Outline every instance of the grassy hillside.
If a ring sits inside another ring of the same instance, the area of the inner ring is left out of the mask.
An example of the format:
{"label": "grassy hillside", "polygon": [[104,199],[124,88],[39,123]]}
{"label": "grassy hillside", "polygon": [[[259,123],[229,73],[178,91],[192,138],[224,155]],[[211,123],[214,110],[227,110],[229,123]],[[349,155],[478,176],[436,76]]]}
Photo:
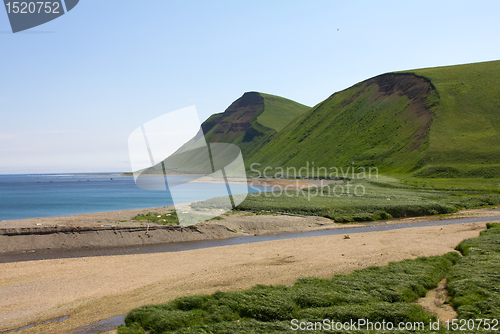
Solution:
{"label": "grassy hillside", "polygon": [[256,152],[278,132],[299,115],[311,108],[309,107],[287,99],[277,96],[255,92],[247,92],[242,97],[235,101],[222,113],[213,115],[202,124],[202,128],[207,142],[230,143],[236,144],[241,148],[244,158],[248,158]]}
{"label": "grassy hillside", "polygon": [[[202,130],[193,138],[177,150],[175,155],[166,158],[163,162],[167,174],[207,174],[212,173],[212,167],[205,148],[205,143],[230,143],[235,144],[240,148],[245,159],[251,156],[257,151],[284,127],[299,115],[311,108],[290,100],[277,96],[255,92],[248,92],[235,101],[222,113],[215,114],[209,117],[201,126]],[[233,153],[221,149],[215,151],[213,147],[211,151],[213,161],[218,161],[221,166],[227,166],[235,157]],[[145,170],[144,174],[162,175],[164,170],[161,163]]]}
{"label": "grassy hillside", "polygon": [[314,161],[315,167],[376,166],[381,172],[401,174],[414,173],[418,176],[449,177],[500,177],[500,61],[435,68],[385,74],[372,78],[331,96],[294,120],[267,144],[248,159],[247,166],[257,161],[261,166],[286,167],[301,167]]}
{"label": "grassy hillside", "polygon": [[433,88],[428,81],[410,74],[385,74],[366,81],[333,95],[296,119],[284,129],[260,151],[250,159],[249,163],[257,162],[276,167],[301,167],[314,161],[316,167],[339,167],[356,165],[363,166],[377,166],[378,168],[405,171],[412,170],[424,156],[428,145],[426,138],[431,119],[431,112],[426,108],[427,98],[433,95]]}
{"label": "grassy hillside", "polygon": [[500,61],[499,61],[417,70],[411,72],[428,78],[436,88],[439,94],[438,102],[429,133],[429,147],[422,164],[427,167],[419,173],[424,176],[450,176],[454,177],[465,176],[490,177],[500,176]]}
{"label": "grassy hillside", "polygon": [[260,93],[264,100],[264,111],[257,118],[257,122],[266,127],[270,128],[279,132],[295,118],[310,108],[293,101],[277,96]]}

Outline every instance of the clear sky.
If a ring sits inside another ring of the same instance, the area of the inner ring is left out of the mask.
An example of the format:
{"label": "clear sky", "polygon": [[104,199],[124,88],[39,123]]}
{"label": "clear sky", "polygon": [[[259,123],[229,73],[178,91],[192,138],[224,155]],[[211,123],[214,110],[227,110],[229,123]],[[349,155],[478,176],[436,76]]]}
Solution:
{"label": "clear sky", "polygon": [[5,9],[0,11],[0,174],[29,173],[130,171],[127,143],[129,134],[143,123],[171,111],[195,105],[202,120],[214,113],[223,111],[246,91],[258,91],[285,97],[310,106],[317,104],[333,93],[368,78],[385,72],[500,59],[500,1],[257,1],[81,0],[72,11],[55,20],[25,32],[12,34]]}

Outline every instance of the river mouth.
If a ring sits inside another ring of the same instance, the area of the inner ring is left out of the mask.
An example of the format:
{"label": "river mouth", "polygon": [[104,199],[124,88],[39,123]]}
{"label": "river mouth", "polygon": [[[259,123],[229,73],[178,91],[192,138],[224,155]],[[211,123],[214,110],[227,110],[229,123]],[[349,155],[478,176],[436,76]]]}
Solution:
{"label": "river mouth", "polygon": [[52,249],[0,254],[0,263],[56,259],[88,257],[145,254],[186,251],[207,248],[227,246],[260,242],[320,236],[346,234],[362,233],[419,227],[471,223],[479,223],[500,220],[500,216],[492,216],[488,217],[462,218],[410,223],[392,224],[388,224],[385,222],[374,222],[364,223],[358,227],[339,228],[302,232],[288,232],[276,234],[267,234],[252,236],[245,236],[221,239],[175,242],[160,244],[114,247],[88,248],[66,249]]}

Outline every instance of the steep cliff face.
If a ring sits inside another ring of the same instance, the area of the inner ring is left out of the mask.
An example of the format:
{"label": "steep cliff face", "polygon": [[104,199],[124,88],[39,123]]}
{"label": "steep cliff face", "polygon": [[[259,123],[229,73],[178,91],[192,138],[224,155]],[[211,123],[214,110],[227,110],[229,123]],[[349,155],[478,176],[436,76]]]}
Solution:
{"label": "steep cliff face", "polygon": [[264,111],[264,99],[258,92],[247,92],[240,98],[235,101],[222,113],[213,115],[206,121],[202,125],[203,132],[207,135],[208,142],[232,142],[239,138],[243,137],[241,141],[248,142],[252,140],[255,136],[262,135],[272,129],[268,129],[260,128],[261,132],[254,128],[252,125],[257,117]]}
{"label": "steep cliff face", "polygon": [[[199,175],[212,170],[208,157],[204,155],[205,143],[229,143],[237,145],[241,150],[244,160],[248,159],[265,145],[281,129],[287,125],[295,118],[311,108],[292,101],[276,96],[255,92],[248,92],[235,101],[222,113],[215,114],[208,118],[201,126],[202,130],[194,137],[177,150],[175,154],[163,160],[165,171],[170,174],[194,174]],[[142,172],[146,174],[161,175],[163,171],[162,164],[158,164]]]}
{"label": "steep cliff face", "polygon": [[267,167],[305,167],[308,163],[317,167],[345,167],[350,166],[377,167],[382,173],[408,174],[431,177],[500,177],[500,61],[488,62],[383,74],[369,79],[334,94],[312,108],[275,96],[254,92],[246,93],[227,108],[225,112],[211,116],[202,126],[207,142],[233,143],[241,147],[247,168],[253,163],[260,163],[260,169]]}
{"label": "steep cliff face", "polygon": [[210,117],[201,125],[207,142],[230,143],[236,144],[241,148],[244,158],[248,159],[285,126],[289,124],[292,120],[310,108],[293,101],[281,97],[255,92],[248,92],[232,103],[223,113],[215,114]]}
{"label": "steep cliff face", "polygon": [[247,161],[247,165],[257,161],[261,166],[282,167],[301,167],[314,162],[316,167],[373,166],[385,173],[407,174],[412,173],[417,176],[434,177],[479,177],[500,178],[500,61],[479,63],[415,70],[379,75],[334,94],[294,120]]}
{"label": "steep cliff face", "polygon": [[263,166],[282,167],[302,167],[314,163],[318,167],[337,167],[357,165],[364,166],[375,166],[382,169],[403,170],[410,170],[416,167],[427,150],[427,137],[432,118],[431,107],[428,103],[429,97],[433,95],[434,89],[430,81],[413,74],[389,73],[369,79],[333,95],[296,119],[253,156],[248,163],[257,162]]}

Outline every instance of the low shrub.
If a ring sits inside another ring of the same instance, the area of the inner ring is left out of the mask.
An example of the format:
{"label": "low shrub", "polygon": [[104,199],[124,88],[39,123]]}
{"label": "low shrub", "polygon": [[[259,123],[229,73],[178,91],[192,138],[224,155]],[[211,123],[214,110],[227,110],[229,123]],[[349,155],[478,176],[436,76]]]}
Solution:
{"label": "low shrub", "polygon": [[328,318],[337,320],[348,319],[362,319],[396,321],[428,321],[436,318],[412,302],[426,294],[427,290],[436,287],[459,257],[458,253],[450,253],[445,255],[391,263],[384,267],[371,267],[343,275],[337,275],[330,279],[307,278],[299,279],[292,287],[259,285],[249,290],[234,292],[217,292],[211,295],[201,295],[178,298],[166,304],[142,307],[134,310],[125,318],[127,326],[119,329],[120,334],[128,334],[143,330],[153,333],[185,333],[206,331],[210,332],[229,333],[229,328],[251,332],[250,328],[261,328],[263,333],[274,332],[289,332],[291,319],[306,319],[310,320]]}
{"label": "low shrub", "polygon": [[499,273],[500,263],[500,224],[497,223],[493,224],[487,224],[487,230],[481,232],[480,237],[464,240],[456,247],[464,256],[454,267],[448,277],[448,288],[451,298],[451,303],[458,313],[459,318],[464,319],[498,319],[500,316],[500,277]]}
{"label": "low shrub", "polygon": [[132,220],[140,221],[144,221],[150,223],[158,224],[163,225],[179,225],[179,221],[175,210],[169,210],[171,211],[165,214],[161,214],[152,212],[149,212],[145,214],[139,214],[132,218]]}

